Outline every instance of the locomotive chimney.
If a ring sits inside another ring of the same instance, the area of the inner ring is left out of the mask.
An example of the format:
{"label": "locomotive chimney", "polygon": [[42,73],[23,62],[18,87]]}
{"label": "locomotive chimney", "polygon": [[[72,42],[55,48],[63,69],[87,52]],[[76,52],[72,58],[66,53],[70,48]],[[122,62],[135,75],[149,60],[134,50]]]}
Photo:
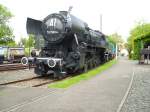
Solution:
{"label": "locomotive chimney", "polygon": [[68,12],[66,11],[59,11],[59,13],[64,15],[67,16],[68,14]]}

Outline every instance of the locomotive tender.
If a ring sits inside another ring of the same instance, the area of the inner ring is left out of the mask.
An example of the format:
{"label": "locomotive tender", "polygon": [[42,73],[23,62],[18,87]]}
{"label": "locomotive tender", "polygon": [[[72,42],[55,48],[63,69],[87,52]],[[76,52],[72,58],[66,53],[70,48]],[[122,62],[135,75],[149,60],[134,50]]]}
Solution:
{"label": "locomotive tender", "polygon": [[35,70],[34,70],[36,74],[41,75],[43,75],[48,74],[53,72],[55,77],[63,77],[65,74],[72,73],[79,71],[87,71],[88,68],[93,68],[106,61],[106,55],[105,55],[107,51],[108,43],[104,34],[98,31],[93,30],[88,27],[88,24],[79,19],[68,12],[66,11],[61,11],[58,13],[54,13],[49,15],[42,21],[36,20],[29,18],[27,18],[27,23],[26,25],[28,34],[41,35],[42,35],[45,41],[44,45],[41,49],[40,55],[38,57],[33,51],[31,54],[32,57],[26,57],[22,58],[22,63],[25,64],[35,64],[36,66]]}

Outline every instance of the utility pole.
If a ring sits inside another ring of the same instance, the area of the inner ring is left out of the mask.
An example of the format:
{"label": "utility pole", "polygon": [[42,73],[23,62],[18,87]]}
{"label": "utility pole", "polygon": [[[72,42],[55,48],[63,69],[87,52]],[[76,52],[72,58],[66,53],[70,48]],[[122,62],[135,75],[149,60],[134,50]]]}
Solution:
{"label": "utility pole", "polygon": [[116,49],[115,54],[117,56],[115,57],[117,61],[118,57],[118,45],[116,43],[116,47],[115,45]]}
{"label": "utility pole", "polygon": [[29,46],[29,57],[30,55],[30,36],[32,35],[29,35],[29,44],[28,42]]}
{"label": "utility pole", "polygon": [[100,30],[102,33],[102,14],[100,14]]}

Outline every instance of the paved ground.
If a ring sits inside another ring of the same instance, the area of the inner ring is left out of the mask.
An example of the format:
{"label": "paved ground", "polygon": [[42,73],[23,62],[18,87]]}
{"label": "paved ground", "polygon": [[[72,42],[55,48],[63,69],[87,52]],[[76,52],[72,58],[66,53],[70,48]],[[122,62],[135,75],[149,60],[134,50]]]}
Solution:
{"label": "paved ground", "polygon": [[106,71],[87,81],[83,81],[80,83],[70,88],[63,90],[46,89],[40,88],[16,88],[0,87],[0,112],[116,112],[121,101],[125,94],[130,82],[132,76],[133,70],[135,66],[135,62],[129,61],[125,59],[120,59],[118,63]]}
{"label": "paved ground", "polygon": [[150,112],[150,65],[146,65],[140,66],[142,65],[137,65],[134,71],[135,71],[135,74],[133,83],[131,89],[127,98],[125,102],[121,111],[122,112]]}
{"label": "paved ground", "polygon": [[20,70],[8,71],[4,71],[2,72],[1,70],[0,75],[0,84],[12,81],[21,80],[19,79],[24,79],[36,76],[36,74],[34,74],[33,69],[27,70],[29,69],[23,69],[25,70]]}

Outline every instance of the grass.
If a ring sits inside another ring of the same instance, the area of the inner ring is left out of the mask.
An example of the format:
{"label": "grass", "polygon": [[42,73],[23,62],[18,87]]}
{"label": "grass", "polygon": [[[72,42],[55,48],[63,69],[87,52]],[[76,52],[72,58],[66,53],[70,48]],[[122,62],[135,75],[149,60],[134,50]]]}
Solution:
{"label": "grass", "polygon": [[78,75],[68,79],[65,79],[61,81],[53,83],[48,85],[49,88],[66,88],[71,86],[77,83],[78,83],[83,80],[86,80],[94,76],[95,76],[105,70],[109,68],[118,61],[115,60],[112,60],[108,62],[102,65],[101,65],[98,67],[85,73]]}

